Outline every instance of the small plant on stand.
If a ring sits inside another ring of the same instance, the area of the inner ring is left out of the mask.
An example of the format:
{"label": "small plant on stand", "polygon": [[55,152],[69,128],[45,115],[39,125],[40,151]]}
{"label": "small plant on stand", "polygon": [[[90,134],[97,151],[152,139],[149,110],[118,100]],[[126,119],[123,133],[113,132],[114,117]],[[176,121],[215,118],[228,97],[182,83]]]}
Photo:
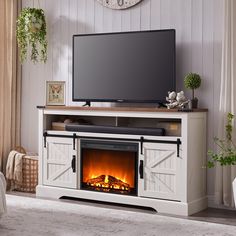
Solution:
{"label": "small plant on stand", "polygon": [[40,61],[45,63],[47,59],[47,54],[46,23],[44,12],[42,9],[32,8],[24,8],[21,12],[18,18],[17,23],[17,28],[16,32],[17,40],[20,51],[20,57],[22,64],[26,60],[28,47],[31,49],[30,57],[33,62],[36,63]]}
{"label": "small plant on stand", "polygon": [[185,76],[184,81],[185,88],[193,90],[192,91],[192,98],[191,100],[192,108],[197,108],[198,106],[198,100],[196,96],[195,98],[195,95],[194,90],[200,87],[201,83],[201,79],[200,75],[199,75],[195,73],[189,73],[189,74]]}
{"label": "small plant on stand", "polygon": [[[233,123],[234,115],[230,113],[228,113],[227,118],[227,125],[226,123],[225,129],[226,139],[220,139],[216,137],[215,136],[214,141],[217,146],[219,151],[218,152],[214,152],[211,150],[208,151],[208,156],[209,154],[210,159],[208,162],[208,167],[210,168],[214,167],[216,163],[218,163],[222,166],[232,165],[236,165],[236,146],[232,139]],[[233,185],[234,199],[236,203],[236,177],[233,182]]]}

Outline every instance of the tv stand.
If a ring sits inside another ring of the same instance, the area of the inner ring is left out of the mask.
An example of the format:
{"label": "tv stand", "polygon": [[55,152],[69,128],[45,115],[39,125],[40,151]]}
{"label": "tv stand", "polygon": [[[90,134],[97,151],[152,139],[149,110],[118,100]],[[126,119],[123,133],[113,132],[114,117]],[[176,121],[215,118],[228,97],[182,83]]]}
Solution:
{"label": "tv stand", "polygon": [[[195,109],[191,112],[179,112],[178,109],[130,107],[71,107],[47,106],[39,108],[39,183],[36,189],[36,197],[59,198],[64,196],[90,200],[150,207],[161,213],[183,215],[187,216],[207,208],[206,183],[206,139],[206,127],[207,109]],[[131,143],[137,146],[136,166],[137,192],[135,196],[91,191],[83,189],[82,176],[83,172],[82,155],[82,144],[86,141],[96,142],[104,148],[118,146],[125,143]],[[79,123],[79,120],[85,120],[88,124],[85,129],[68,131],[59,129],[54,129],[52,124],[66,119]],[[165,129],[165,135],[156,133],[159,127]],[[114,127],[111,129],[103,131],[108,127]]]}
{"label": "tv stand", "polygon": [[91,107],[91,102],[90,101],[86,101],[85,104],[81,105],[84,107]]}

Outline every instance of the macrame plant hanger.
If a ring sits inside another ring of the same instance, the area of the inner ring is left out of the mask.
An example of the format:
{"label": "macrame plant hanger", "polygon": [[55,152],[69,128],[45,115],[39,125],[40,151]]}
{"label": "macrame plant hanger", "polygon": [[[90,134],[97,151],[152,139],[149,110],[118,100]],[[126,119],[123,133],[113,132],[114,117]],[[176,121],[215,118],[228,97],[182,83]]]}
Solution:
{"label": "macrame plant hanger", "polygon": [[[37,0],[38,5],[37,3],[38,6],[38,9],[40,9],[40,0]],[[35,8],[35,1],[33,0],[33,8]]]}

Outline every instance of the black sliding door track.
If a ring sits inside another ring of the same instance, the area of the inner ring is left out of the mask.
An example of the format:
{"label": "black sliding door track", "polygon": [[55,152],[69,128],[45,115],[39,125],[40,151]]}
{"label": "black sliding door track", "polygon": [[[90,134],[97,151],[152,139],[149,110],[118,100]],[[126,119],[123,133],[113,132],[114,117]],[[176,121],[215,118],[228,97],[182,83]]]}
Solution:
{"label": "black sliding door track", "polygon": [[75,143],[77,138],[81,139],[85,139],[106,140],[116,141],[114,140],[125,141],[129,141],[140,142],[141,148],[141,154],[143,154],[143,143],[155,143],[172,144],[176,144],[177,146],[177,157],[179,157],[179,151],[181,143],[181,141],[178,137],[176,141],[170,140],[160,140],[144,139],[144,137],[140,137],[140,139],[118,138],[99,137],[92,137],[84,136],[80,136],[75,133],[72,134],[74,135],[69,135],[53,134],[49,134],[46,132],[43,133],[44,141],[44,146],[46,149],[46,138],[49,137],[65,138],[69,138],[73,139],[73,150],[75,150]]}

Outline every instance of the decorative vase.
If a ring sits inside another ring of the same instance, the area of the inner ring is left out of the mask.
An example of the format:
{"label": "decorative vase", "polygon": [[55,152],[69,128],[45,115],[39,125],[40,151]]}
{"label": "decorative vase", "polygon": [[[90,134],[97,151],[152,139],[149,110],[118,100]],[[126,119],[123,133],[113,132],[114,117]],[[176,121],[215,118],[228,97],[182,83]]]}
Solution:
{"label": "decorative vase", "polygon": [[235,178],[232,184],[233,186],[233,191],[235,206],[236,204],[236,178]]}
{"label": "decorative vase", "polygon": [[191,100],[191,104],[192,106],[191,105],[192,109],[194,109],[198,108],[198,100],[195,96],[195,98]]}

